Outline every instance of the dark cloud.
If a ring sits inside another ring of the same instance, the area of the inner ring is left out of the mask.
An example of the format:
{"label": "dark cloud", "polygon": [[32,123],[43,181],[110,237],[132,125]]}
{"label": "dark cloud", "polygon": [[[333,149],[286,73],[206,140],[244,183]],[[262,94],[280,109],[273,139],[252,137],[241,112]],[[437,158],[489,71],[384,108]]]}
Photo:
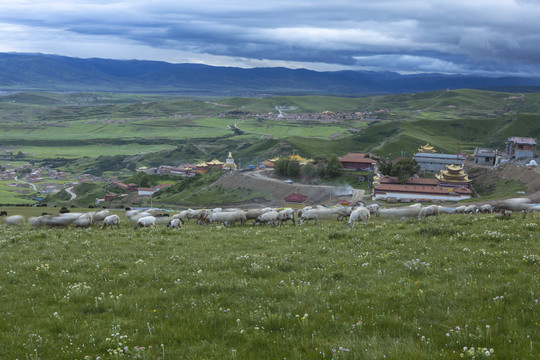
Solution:
{"label": "dark cloud", "polygon": [[232,66],[272,65],[324,69],[351,68],[408,72],[426,72],[516,74],[540,75],[540,24],[536,19],[540,6],[536,1],[502,0],[447,0],[429,1],[377,0],[338,0],[334,1],[300,0],[296,1],[272,0],[258,1],[232,0],[225,2],[220,0],[144,1],[35,0],[30,3],[0,3],[0,35],[8,39],[0,47],[0,51],[31,51],[52,52],[73,56],[83,56],[93,51],[99,57],[143,58],[179,62],[197,61]]}

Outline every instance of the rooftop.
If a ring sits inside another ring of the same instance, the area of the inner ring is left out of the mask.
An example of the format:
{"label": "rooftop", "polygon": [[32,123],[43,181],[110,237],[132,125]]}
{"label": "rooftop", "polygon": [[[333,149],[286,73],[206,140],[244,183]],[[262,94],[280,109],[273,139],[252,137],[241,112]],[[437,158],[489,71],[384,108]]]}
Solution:
{"label": "rooftop", "polygon": [[508,142],[512,142],[518,144],[527,144],[536,145],[536,141],[532,138],[524,137],[510,137],[509,139],[508,137]]}

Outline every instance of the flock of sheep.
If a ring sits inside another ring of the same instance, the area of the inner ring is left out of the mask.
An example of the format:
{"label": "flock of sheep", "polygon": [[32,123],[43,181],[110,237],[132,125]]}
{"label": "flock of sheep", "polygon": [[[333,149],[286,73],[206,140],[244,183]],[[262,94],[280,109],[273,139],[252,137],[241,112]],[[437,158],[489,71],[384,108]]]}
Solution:
{"label": "flock of sheep", "polygon": [[[348,218],[349,227],[353,227],[359,222],[366,224],[372,215],[378,216],[400,218],[413,218],[424,219],[431,216],[437,216],[441,213],[487,213],[498,212],[505,216],[510,216],[512,212],[521,212],[540,211],[540,206],[532,204],[529,198],[515,198],[500,201],[494,205],[465,205],[454,208],[435,205],[423,206],[419,204],[399,207],[383,208],[376,204],[345,207],[308,206],[296,211],[291,208],[268,208],[244,210],[215,208],[210,210],[204,209],[195,210],[191,209],[181,211],[171,217],[167,214],[159,214],[154,210],[127,210],[125,214],[128,220],[135,224],[134,229],[150,227],[156,227],[156,223],[166,223],[169,228],[179,228],[186,222],[193,218],[198,225],[219,224],[226,226],[235,226],[236,222],[245,225],[249,220],[253,220],[253,225],[265,225],[280,226],[289,221],[294,225],[300,225],[313,221],[316,225],[319,220],[335,218],[338,222]],[[120,217],[106,210],[83,213],[75,213],[67,212],[57,215],[45,214],[27,219],[31,226],[42,226],[55,227],[72,225],[76,227],[90,227],[95,224],[101,224],[102,229],[115,226],[120,228]],[[25,218],[20,215],[5,216],[4,223],[8,225],[22,226],[25,222]]]}

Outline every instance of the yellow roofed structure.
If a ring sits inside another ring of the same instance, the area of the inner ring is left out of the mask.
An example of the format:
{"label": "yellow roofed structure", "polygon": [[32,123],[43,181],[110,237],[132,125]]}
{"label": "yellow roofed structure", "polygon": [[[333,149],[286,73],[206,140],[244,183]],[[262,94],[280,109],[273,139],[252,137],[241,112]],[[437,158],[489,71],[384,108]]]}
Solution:
{"label": "yellow roofed structure", "polygon": [[464,173],[463,166],[452,164],[450,165],[446,165],[446,170],[442,170],[437,174],[435,175],[437,179],[441,182],[447,183],[466,184],[471,183],[469,182],[473,181],[468,178],[468,174]]}
{"label": "yellow roofed structure", "polygon": [[426,145],[423,145],[420,149],[419,147],[418,152],[425,153],[435,153],[437,152],[433,146],[429,145],[429,143],[426,143]]}

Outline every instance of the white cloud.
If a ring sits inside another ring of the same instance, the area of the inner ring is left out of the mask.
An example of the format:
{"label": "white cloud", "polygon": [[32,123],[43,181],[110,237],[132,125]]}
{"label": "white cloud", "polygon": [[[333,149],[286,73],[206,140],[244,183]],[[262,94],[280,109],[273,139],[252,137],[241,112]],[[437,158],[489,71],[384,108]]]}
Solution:
{"label": "white cloud", "polygon": [[321,0],[265,0],[259,1],[233,0],[226,2],[219,0],[148,1],[144,0],[30,0],[0,1],[0,51],[41,52],[80,57],[139,58],[177,62],[198,62],[235,66],[298,66],[319,70],[357,67],[381,70],[461,72],[483,72],[487,70],[508,73],[524,71],[540,75],[540,24],[537,20],[540,4],[534,1],[512,0],[442,0],[432,1],[410,0],[339,0],[330,2]]}

